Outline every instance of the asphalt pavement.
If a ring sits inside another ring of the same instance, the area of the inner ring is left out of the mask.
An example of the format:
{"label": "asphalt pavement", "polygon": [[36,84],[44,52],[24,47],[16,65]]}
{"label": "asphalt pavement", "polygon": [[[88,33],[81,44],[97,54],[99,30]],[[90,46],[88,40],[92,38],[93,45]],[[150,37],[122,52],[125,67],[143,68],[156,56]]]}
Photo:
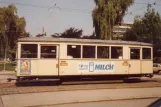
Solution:
{"label": "asphalt pavement", "polygon": [[156,98],[152,99],[140,99],[128,100],[124,100],[110,101],[94,102],[85,103],[81,103],[67,104],[54,105],[46,106],[40,106],[43,107],[148,107],[149,105],[157,100]]}
{"label": "asphalt pavement", "polygon": [[89,90],[67,91],[49,92],[37,93],[17,94],[9,95],[3,95],[1,96],[2,104],[0,105],[4,105],[1,107],[15,107],[40,106],[60,105],[66,104],[81,103],[88,103],[95,102],[108,101],[129,100],[140,99],[159,98],[161,97],[161,87],[157,87],[153,88],[140,88],[114,89],[105,89]]}
{"label": "asphalt pavement", "polygon": [[[25,107],[29,106],[33,107],[37,106],[37,107],[41,106],[46,107],[50,106],[59,107],[63,107],[63,105],[68,105],[72,107],[77,106],[75,105],[82,106],[86,104],[93,107],[97,107],[95,106],[97,105],[101,107],[105,107],[102,105],[111,105],[115,106],[113,102],[118,101],[118,104],[120,104],[124,105],[126,103],[125,102],[129,101],[130,102],[126,104],[134,104],[133,101],[135,101],[139,103],[144,102],[144,104],[148,104],[153,101],[153,100],[161,97],[161,87],[154,87],[150,88],[131,88],[103,89],[96,89],[84,90],[62,91],[50,92],[46,92],[36,93],[36,91],[33,92],[35,93],[27,93],[17,94],[19,93],[13,94],[1,95],[0,98],[0,107]],[[15,72],[7,71],[3,72],[0,72],[0,83],[8,83],[7,78],[11,78],[14,79],[15,77]],[[160,74],[153,77],[156,78],[161,78]],[[5,91],[8,91],[7,87]],[[148,99],[154,99],[152,100],[146,100]],[[144,105],[140,105],[140,107],[141,107]],[[26,91],[24,90],[19,90],[22,91]],[[27,87],[28,89],[31,87]],[[91,105],[96,105],[94,106]]]}
{"label": "asphalt pavement", "polygon": [[[15,82],[16,78],[16,72],[14,71],[0,71],[0,84],[9,83],[15,83],[16,81]],[[9,78],[13,79],[11,80],[13,81],[8,81]]]}

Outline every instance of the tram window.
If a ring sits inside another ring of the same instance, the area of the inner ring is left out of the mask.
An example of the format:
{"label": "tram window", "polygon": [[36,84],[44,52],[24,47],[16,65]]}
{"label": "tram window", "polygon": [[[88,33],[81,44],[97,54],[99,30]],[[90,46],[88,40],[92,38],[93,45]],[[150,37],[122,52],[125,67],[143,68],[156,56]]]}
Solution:
{"label": "tram window", "polygon": [[68,45],[67,48],[67,56],[73,58],[81,58],[81,46],[79,45]]}
{"label": "tram window", "polygon": [[114,59],[123,59],[123,48],[121,47],[111,47],[111,58]]}
{"label": "tram window", "polygon": [[140,59],[140,49],[130,49],[130,59]]}
{"label": "tram window", "polygon": [[37,48],[37,44],[21,44],[21,58],[37,58],[37,51],[38,53]]}
{"label": "tram window", "polygon": [[105,46],[98,46],[97,49],[97,58],[109,58],[109,47]]}
{"label": "tram window", "polygon": [[95,58],[95,46],[85,46],[84,44],[83,49],[83,58]]}
{"label": "tram window", "polygon": [[56,46],[41,46],[41,58],[56,58],[56,54],[57,50],[56,52]]}
{"label": "tram window", "polygon": [[143,59],[151,59],[151,48],[143,48]]}

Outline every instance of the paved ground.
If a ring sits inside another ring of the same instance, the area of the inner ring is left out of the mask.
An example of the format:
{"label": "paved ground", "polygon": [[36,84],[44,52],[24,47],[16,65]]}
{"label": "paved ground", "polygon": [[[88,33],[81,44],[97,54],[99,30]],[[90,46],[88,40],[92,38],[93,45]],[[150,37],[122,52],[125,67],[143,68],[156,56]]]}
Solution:
{"label": "paved ground", "polygon": [[56,82],[52,81],[38,82],[29,83],[31,82],[26,82],[22,84],[18,84],[18,86],[15,85],[14,82],[4,82],[5,84],[2,83],[2,81],[6,81],[7,77],[15,78],[14,75],[15,72],[10,72],[11,71],[7,72],[0,72],[0,79],[1,83],[0,88],[0,95],[18,94],[30,93],[50,92],[65,91],[82,90],[102,89],[112,89],[129,88],[142,88],[157,87],[161,87],[161,75],[155,75],[154,78],[143,78],[141,82],[123,83],[125,82],[118,80],[120,81],[92,81],[70,82],[66,82],[61,85],[57,85]]}
{"label": "paved ground", "polygon": [[157,87],[161,87],[161,82],[155,81],[145,81],[130,83],[124,83],[120,81],[110,81],[112,82],[107,81],[85,82],[75,82],[69,83],[67,82],[62,85],[55,85],[52,81],[50,82],[44,82],[36,83],[30,84],[32,83],[25,84],[19,85],[21,86],[16,86],[13,84],[6,84],[0,85],[0,95],[18,94],[31,93],[49,92],[66,91],[83,90],[103,89],[115,89],[132,88],[142,88]]}
{"label": "paved ground", "polygon": [[125,100],[141,99],[150,98],[160,98],[161,96],[161,87],[157,87],[159,88],[137,88],[131,89],[133,88],[127,89],[110,89],[86,90],[72,91],[68,91],[50,92],[40,93],[22,94],[4,95],[1,96],[1,97],[3,104],[4,107],[18,107],[33,106],[37,106],[42,105],[46,106],[51,105],[69,104],[76,103],[86,103],[102,101],[106,101]]}
{"label": "paved ground", "polygon": [[[0,71],[0,84],[6,83],[15,83],[16,76],[15,71]],[[10,82],[8,80],[8,78],[12,78],[14,80]]]}
{"label": "paved ground", "polygon": [[39,106],[42,107],[147,107],[153,102],[157,100],[158,99],[136,99],[134,100],[125,100],[111,101],[95,102],[85,103],[81,103],[67,104],[57,105],[43,106]]}
{"label": "paved ground", "polygon": [[[81,106],[88,105],[88,107],[92,106],[93,107],[93,102],[91,104],[91,101],[105,101],[105,102],[98,103],[100,102],[95,102],[94,105],[105,107],[102,105],[106,105],[110,104],[112,106],[117,106],[115,102],[110,100],[130,99],[132,100],[128,100],[128,104],[126,100],[122,101],[117,101],[118,104],[123,104],[121,105],[127,104],[127,106],[131,104],[134,104],[132,99],[138,98],[161,97],[161,75],[155,75],[154,78],[142,78],[142,81],[138,81],[127,83],[122,82],[124,81],[92,81],[70,82],[66,82],[61,85],[56,85],[55,82],[51,81],[42,82],[38,82],[18,84],[18,86],[15,85],[14,82],[7,82],[7,78],[15,78],[15,72],[9,72],[0,72],[0,103],[0,107],[22,107],[27,105],[28,106],[36,106],[45,105],[42,107],[50,107],[54,106],[59,107],[63,107],[64,105],[61,104],[67,103],[77,103],[75,104],[69,104],[69,106]],[[146,100],[134,100],[134,101],[139,103],[142,104],[147,104],[152,101],[152,99]],[[145,105],[137,105],[141,107]],[[62,105],[54,105],[56,104],[60,104]],[[83,103],[86,102],[88,103]]]}

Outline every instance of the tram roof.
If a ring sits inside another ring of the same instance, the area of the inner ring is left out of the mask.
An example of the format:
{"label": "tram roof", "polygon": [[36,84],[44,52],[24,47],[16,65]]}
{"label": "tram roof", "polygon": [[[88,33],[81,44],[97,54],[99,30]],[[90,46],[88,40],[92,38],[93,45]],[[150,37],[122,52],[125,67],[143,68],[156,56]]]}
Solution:
{"label": "tram roof", "polygon": [[70,43],[70,42],[74,43],[72,42],[77,43],[92,43],[90,44],[94,43],[107,44],[118,44],[133,45],[139,45],[152,46],[152,44],[148,43],[134,41],[130,41],[114,40],[106,40],[90,39],[85,39],[69,38],[61,38],[45,37],[28,37],[26,38],[22,38],[18,39],[18,42],[65,42]]}

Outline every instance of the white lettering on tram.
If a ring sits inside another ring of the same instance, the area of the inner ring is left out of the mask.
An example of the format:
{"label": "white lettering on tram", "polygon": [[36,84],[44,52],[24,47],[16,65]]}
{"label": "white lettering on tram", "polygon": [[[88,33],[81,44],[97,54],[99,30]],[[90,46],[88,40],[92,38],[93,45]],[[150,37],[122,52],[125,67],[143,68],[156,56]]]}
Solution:
{"label": "white lettering on tram", "polygon": [[112,71],[113,73],[114,69],[114,66],[115,68],[114,63],[108,62],[85,62],[83,63],[82,61],[82,63],[78,65],[78,71],[85,71],[89,72],[100,71]]}
{"label": "white lettering on tram", "polygon": [[108,64],[110,65],[97,64],[99,65],[95,65],[95,70],[113,70],[114,65]]}

